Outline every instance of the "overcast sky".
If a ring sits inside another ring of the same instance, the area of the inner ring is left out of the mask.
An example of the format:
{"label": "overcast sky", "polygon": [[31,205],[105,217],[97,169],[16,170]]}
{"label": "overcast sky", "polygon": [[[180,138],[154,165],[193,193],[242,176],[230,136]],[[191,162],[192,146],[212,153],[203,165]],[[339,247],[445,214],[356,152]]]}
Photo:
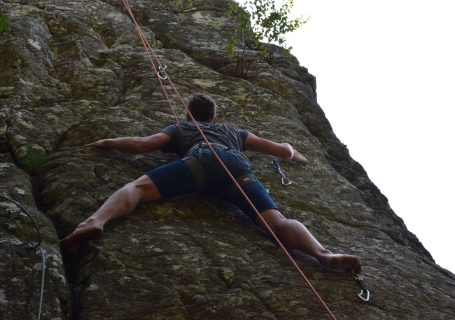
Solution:
{"label": "overcast sky", "polygon": [[318,101],[341,141],[348,146],[352,157],[364,167],[370,178],[388,199],[391,207],[430,252],[437,263],[455,273],[455,255],[453,255],[455,210],[453,205],[455,185],[455,126],[454,122],[455,94],[455,22],[452,0],[374,0],[295,0],[295,12],[310,17],[310,21],[298,31],[288,37],[288,43],[294,48],[292,52],[317,80]]}
{"label": "overcast sky", "polygon": [[352,157],[363,165],[370,177],[388,199],[396,214],[403,218],[409,230],[414,233],[441,266],[455,272],[455,258],[453,254],[455,210],[453,205],[455,185],[455,126],[454,122],[455,94],[455,21],[452,1],[448,0],[399,0],[364,1],[358,0],[297,0],[295,4],[296,11],[311,17],[309,22],[288,40],[301,64],[317,77],[318,101],[332,125],[337,136],[348,146]]}

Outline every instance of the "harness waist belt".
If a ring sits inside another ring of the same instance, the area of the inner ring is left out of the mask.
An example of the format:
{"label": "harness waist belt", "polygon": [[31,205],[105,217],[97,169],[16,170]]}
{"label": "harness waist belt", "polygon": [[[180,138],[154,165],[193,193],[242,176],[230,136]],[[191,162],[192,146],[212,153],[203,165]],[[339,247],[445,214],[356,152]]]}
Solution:
{"label": "harness waist belt", "polygon": [[[208,146],[208,144],[204,142],[201,142],[194,145],[190,148],[186,154],[187,156],[192,154],[192,153],[200,148]],[[217,143],[211,143],[209,144],[213,147],[221,147],[225,149],[230,149],[230,148],[224,145]]]}

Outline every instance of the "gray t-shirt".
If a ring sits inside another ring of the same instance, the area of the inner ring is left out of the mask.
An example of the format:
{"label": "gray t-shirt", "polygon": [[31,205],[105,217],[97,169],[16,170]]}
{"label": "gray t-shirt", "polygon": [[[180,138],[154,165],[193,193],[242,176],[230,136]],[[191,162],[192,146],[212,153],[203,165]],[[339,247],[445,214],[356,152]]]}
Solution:
{"label": "gray t-shirt", "polygon": [[[249,131],[239,129],[227,124],[202,122],[197,122],[206,136],[209,142],[221,144],[238,151],[242,151],[245,150],[245,141]],[[161,131],[171,135],[171,140],[169,144],[163,151],[176,153],[182,157],[196,144],[204,141],[201,135],[198,131],[193,122],[189,121],[172,125],[165,128]]]}

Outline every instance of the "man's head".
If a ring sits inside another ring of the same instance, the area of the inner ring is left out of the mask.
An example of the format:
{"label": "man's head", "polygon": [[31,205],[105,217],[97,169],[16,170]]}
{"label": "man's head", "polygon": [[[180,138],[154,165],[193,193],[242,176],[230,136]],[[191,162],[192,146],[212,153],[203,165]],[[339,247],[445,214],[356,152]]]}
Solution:
{"label": "man's head", "polygon": [[[194,94],[189,101],[188,108],[191,113],[195,119],[195,120],[205,122],[214,122],[216,117],[216,104],[214,100],[210,97],[206,95],[202,94]],[[190,120],[189,114],[186,119]]]}

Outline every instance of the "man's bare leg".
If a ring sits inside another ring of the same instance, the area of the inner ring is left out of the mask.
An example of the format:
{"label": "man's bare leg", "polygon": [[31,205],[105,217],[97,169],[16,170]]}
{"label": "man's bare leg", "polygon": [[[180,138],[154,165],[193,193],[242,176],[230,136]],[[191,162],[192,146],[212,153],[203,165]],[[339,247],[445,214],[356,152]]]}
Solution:
{"label": "man's bare leg", "polygon": [[127,184],[111,195],[99,209],[84,221],[79,224],[74,231],[60,242],[62,250],[68,253],[75,253],[83,242],[99,236],[103,231],[105,224],[111,220],[125,216],[131,213],[140,202],[159,200],[161,196],[153,181],[147,176],[143,175],[136,180]]}
{"label": "man's bare leg", "polygon": [[353,271],[359,274],[362,270],[362,267],[358,258],[358,257],[351,255],[335,254],[323,247],[311,233],[307,229],[303,224],[296,220],[285,218],[278,210],[270,209],[261,213],[261,215],[280,240],[282,240],[291,247],[297,249],[314,257],[322,264],[332,269],[335,269],[341,271]]}

